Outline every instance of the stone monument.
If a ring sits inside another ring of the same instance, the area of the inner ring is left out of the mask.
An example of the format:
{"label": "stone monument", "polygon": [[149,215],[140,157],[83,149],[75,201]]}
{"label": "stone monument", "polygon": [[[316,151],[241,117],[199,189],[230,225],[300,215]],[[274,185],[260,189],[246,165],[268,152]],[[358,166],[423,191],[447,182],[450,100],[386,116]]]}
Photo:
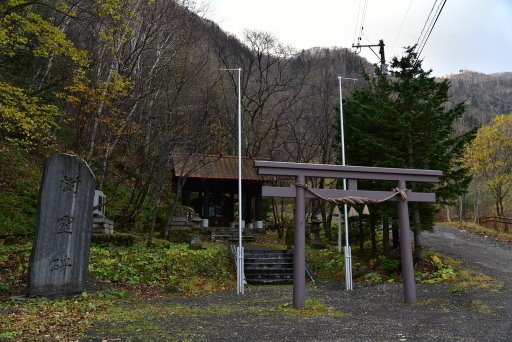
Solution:
{"label": "stone monument", "polygon": [[99,190],[95,190],[94,198],[93,215],[93,219],[92,234],[99,234],[112,235],[114,230],[114,222],[106,217],[105,212],[105,207],[106,197],[104,193]]}
{"label": "stone monument", "polygon": [[71,295],[84,291],[86,274],[89,260],[90,241],[95,183],[93,174],[84,160],[77,156],[66,154],[56,154],[47,160],[41,184],[38,206],[37,223],[35,239],[30,259],[27,293],[30,296],[40,296],[51,297]]}

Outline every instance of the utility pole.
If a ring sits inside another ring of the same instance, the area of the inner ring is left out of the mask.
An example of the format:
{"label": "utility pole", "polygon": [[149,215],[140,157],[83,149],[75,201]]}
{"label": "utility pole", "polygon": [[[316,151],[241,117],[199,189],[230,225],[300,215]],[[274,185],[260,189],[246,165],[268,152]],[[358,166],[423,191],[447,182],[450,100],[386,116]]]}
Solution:
{"label": "utility pole", "polygon": [[[387,73],[387,66],[385,58],[385,51],[384,49],[385,45],[383,39],[379,39],[379,44],[375,44],[363,45],[359,44],[355,45],[353,43],[352,47],[356,49],[356,53],[359,53],[362,47],[368,47],[379,59],[380,57],[380,66],[381,70],[383,73]],[[372,48],[374,47],[379,47],[379,56]],[[357,50],[358,48],[359,50],[358,52]]]}

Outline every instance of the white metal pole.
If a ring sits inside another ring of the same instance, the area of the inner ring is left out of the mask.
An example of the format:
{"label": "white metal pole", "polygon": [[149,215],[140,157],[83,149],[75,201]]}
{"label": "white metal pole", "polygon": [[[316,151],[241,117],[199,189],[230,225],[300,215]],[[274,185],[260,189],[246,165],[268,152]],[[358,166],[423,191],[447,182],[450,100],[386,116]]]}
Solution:
{"label": "white metal pole", "polygon": [[244,272],[244,254],[242,242],[242,214],[243,210],[242,191],[242,129],[241,97],[241,68],[238,68],[238,134],[238,179],[239,219],[239,247],[240,255],[238,260],[240,267],[239,275],[238,275],[240,284],[237,293],[242,295],[244,292],[243,276]]}
{"label": "white metal pole", "polygon": [[241,100],[241,67],[236,69],[219,69],[225,71],[238,71],[238,116],[238,194],[239,232],[239,245],[236,250],[237,266],[237,294],[244,294],[244,253],[242,241],[242,214],[243,210],[242,189],[242,144],[241,140],[242,136],[242,123]]}
{"label": "white metal pole", "polygon": [[[346,204],[344,204],[344,215],[345,237],[345,247],[344,251],[345,257],[345,284],[346,290],[352,290],[352,271],[351,254],[351,250],[349,242],[349,230],[348,213],[348,209]],[[342,164],[344,167],[346,163],[345,158],[344,128],[343,108],[342,101],[342,79],[346,79],[355,80],[355,79],[348,78],[338,77],[339,83],[339,99],[340,101],[339,105],[340,109],[340,134],[341,146]],[[346,185],[346,179],[343,179],[343,190],[347,190]]]}

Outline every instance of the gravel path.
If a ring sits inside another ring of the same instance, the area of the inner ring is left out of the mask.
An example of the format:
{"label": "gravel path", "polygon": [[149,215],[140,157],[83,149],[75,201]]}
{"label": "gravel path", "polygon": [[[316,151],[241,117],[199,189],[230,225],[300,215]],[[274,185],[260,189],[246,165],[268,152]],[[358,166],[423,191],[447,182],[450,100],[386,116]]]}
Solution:
{"label": "gravel path", "polygon": [[[283,306],[292,301],[292,286],[260,287],[249,287],[244,296],[226,292],[204,297],[190,298],[167,298],[150,301],[147,313],[142,321],[116,322],[106,322],[96,325],[92,331],[88,332],[86,340],[91,341],[119,338],[123,341],[512,341],[511,272],[512,251],[510,246],[485,239],[479,236],[442,227],[436,227],[433,233],[423,233],[423,241],[428,247],[464,260],[466,265],[504,281],[504,287],[498,290],[480,289],[469,289],[458,295],[451,293],[449,284],[417,284],[418,302],[414,305],[404,305],[402,283],[390,283],[373,286],[355,285],[354,291],[345,291],[342,284],[324,283],[308,287],[306,296],[332,308],[335,314],[327,314],[314,317],[302,317],[282,311]],[[127,313],[136,310],[133,302],[125,303]]]}

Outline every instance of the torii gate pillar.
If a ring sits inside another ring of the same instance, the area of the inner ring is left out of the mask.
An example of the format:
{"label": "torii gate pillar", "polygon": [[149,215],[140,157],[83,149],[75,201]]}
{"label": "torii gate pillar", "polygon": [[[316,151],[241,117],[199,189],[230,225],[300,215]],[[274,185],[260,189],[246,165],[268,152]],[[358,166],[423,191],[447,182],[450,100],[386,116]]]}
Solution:
{"label": "torii gate pillar", "polygon": [[[295,210],[295,221],[294,244],[293,284],[293,306],[296,308],[303,308],[305,304],[305,199],[304,188],[300,187],[296,187]],[[301,175],[296,176],[296,183],[301,184],[305,184],[305,177]]]}
{"label": "torii gate pillar", "polygon": [[[404,298],[406,303],[412,304],[416,302],[416,293],[414,272],[412,252],[412,246],[410,225],[407,199],[400,199],[398,202],[398,212],[400,236],[400,246],[402,270],[402,274],[404,286]],[[398,180],[398,189],[406,189],[406,184],[405,180]]]}

